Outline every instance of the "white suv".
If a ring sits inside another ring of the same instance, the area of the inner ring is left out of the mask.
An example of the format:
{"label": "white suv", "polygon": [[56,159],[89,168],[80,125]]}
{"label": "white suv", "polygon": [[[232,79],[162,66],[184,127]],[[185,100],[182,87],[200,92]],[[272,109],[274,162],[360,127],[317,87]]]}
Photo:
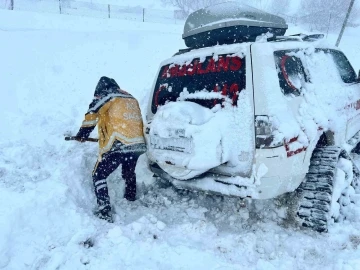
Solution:
{"label": "white suv", "polygon": [[[190,30],[185,27],[183,38],[194,48],[183,50],[161,63],[149,102],[145,132],[148,149],[147,153],[150,169],[158,176],[169,181],[177,188],[199,190],[244,198],[267,199],[295,190],[299,191],[298,217],[302,225],[310,227],[318,231],[326,231],[330,221],[343,219],[346,215],[346,208],[354,199],[358,169],[353,160],[360,149],[360,80],[345,55],[339,50],[326,44],[316,36],[301,35],[288,37],[266,35],[258,39],[247,32],[247,40],[234,38],[234,33],[240,35],[242,30],[239,26],[244,20],[231,19],[231,25],[224,29],[224,22],[216,13],[219,24],[212,23],[195,25],[191,14],[186,24],[192,26]],[[208,24],[217,31],[226,29],[232,38],[218,40],[207,27]],[[273,29],[267,26],[263,31],[277,34],[281,27],[277,21]],[[247,20],[259,14],[258,10],[251,12],[247,9],[245,13]],[[218,8],[208,8],[200,11],[203,17],[205,11],[209,14]],[[230,11],[240,14],[239,9],[227,8],[227,16]],[[258,36],[259,27],[253,26]],[[205,26],[204,32],[198,30]]]}

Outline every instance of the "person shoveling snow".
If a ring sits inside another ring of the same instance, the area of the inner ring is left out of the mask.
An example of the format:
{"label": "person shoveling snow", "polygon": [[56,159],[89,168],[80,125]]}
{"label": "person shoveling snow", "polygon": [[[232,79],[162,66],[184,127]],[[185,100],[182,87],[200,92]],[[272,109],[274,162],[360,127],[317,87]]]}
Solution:
{"label": "person shoveling snow", "polygon": [[99,142],[99,157],[92,174],[95,193],[97,199],[98,209],[95,214],[100,218],[108,221],[113,222],[111,211],[110,199],[106,179],[121,163],[122,166],[122,176],[125,181],[125,192],[124,197],[128,200],[133,202],[136,198],[136,178],[135,169],[137,161],[140,155],[146,151],[145,141],[143,135],[143,125],[140,108],[137,101],[132,95],[121,89],[114,79],[106,77],[101,77],[96,87],[93,99],[86,114],[82,125],[74,139],[80,142],[87,141],[91,132],[98,124]]}

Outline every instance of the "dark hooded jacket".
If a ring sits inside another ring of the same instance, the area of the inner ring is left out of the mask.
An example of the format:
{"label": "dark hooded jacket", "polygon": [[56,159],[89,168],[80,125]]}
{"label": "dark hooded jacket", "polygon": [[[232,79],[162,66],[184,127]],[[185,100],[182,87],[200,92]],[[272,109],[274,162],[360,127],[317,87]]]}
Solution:
{"label": "dark hooded jacket", "polygon": [[114,149],[125,152],[134,151],[145,152],[145,143],[143,135],[143,125],[140,108],[136,99],[131,95],[125,91],[121,90],[115,80],[105,77],[101,77],[96,87],[93,99],[89,106],[89,111],[85,114],[85,118],[79,131],[77,136],[81,138],[88,138],[93,129],[98,125],[100,156],[104,153]]}

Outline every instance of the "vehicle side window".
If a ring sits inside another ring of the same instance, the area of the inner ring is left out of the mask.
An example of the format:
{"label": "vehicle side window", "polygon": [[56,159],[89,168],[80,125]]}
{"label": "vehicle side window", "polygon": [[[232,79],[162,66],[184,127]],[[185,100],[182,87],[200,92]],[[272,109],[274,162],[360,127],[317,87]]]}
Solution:
{"label": "vehicle side window", "polygon": [[357,81],[357,76],[355,71],[346,57],[341,51],[339,51],[331,49],[317,49],[317,51],[322,51],[327,54],[331,55],[336,65],[337,69],[338,70],[342,80],[345,83],[356,83]]}
{"label": "vehicle side window", "polygon": [[280,87],[285,95],[300,95],[302,87],[304,83],[309,81],[304,69],[301,59],[291,54],[294,51],[275,51],[274,54],[276,66],[278,74],[279,81]]}

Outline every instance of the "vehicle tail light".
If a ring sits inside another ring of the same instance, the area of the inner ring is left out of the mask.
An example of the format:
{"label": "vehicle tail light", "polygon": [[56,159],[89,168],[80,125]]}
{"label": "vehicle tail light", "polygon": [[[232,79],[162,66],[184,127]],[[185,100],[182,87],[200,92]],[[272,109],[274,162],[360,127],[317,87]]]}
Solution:
{"label": "vehicle tail light", "polygon": [[283,145],[283,142],[274,142],[274,129],[270,120],[268,116],[264,116],[260,115],[262,116],[255,116],[255,138],[256,148],[258,149],[262,148],[263,149],[275,148]]}

